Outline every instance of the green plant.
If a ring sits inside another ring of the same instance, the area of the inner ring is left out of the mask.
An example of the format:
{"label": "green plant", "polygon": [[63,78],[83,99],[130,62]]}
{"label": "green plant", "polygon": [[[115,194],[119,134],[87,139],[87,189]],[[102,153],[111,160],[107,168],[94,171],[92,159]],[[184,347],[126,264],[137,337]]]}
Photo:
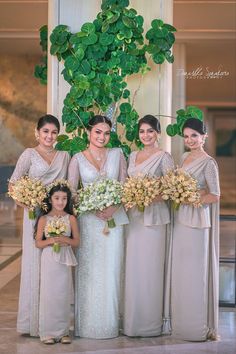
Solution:
{"label": "green plant", "polygon": [[47,25],[45,25],[40,28],[40,43],[42,50],[44,53],[44,54],[41,60],[42,62],[42,64],[38,65],[35,66],[34,76],[39,79],[41,84],[46,85],[47,83],[47,55],[48,39],[47,41],[48,35],[48,29]]}
{"label": "green plant", "polygon": [[[71,33],[67,25],[60,25],[55,28],[50,36],[51,45],[50,53],[57,56],[59,61],[64,60],[64,68],[62,72],[65,80],[70,84],[71,88],[65,99],[62,114],[62,120],[70,136],[65,134],[58,137],[57,149],[68,150],[73,154],[86,148],[87,144],[86,128],[89,120],[94,114],[104,114],[110,106],[114,105],[112,121],[114,127],[112,131],[109,146],[116,147],[120,146],[126,155],[130,154],[131,146],[134,142],[138,147],[140,143],[137,138],[138,114],[134,107],[135,98],[138,88],[131,98],[131,93],[127,86],[127,77],[136,73],[140,73],[141,77],[150,70],[147,60],[152,59],[155,64],[159,65],[166,61],[173,64],[174,58],[171,52],[171,48],[175,40],[174,34],[175,28],[159,19],[154,19],[151,24],[151,28],[146,33],[146,42],[143,33],[143,26],[144,20],[142,16],[138,15],[136,9],[128,8],[130,0],[102,0],[101,10],[93,22],[85,23],[77,33]],[[123,142],[117,131],[123,131],[125,138]]]}
{"label": "green plant", "polygon": [[169,124],[166,129],[167,134],[172,137],[178,134],[178,135],[183,136],[182,131],[183,126],[187,119],[190,118],[195,118],[200,120],[203,121],[203,113],[198,107],[194,106],[187,106],[185,110],[183,109],[176,111],[177,116],[176,119],[176,123],[172,124]]}

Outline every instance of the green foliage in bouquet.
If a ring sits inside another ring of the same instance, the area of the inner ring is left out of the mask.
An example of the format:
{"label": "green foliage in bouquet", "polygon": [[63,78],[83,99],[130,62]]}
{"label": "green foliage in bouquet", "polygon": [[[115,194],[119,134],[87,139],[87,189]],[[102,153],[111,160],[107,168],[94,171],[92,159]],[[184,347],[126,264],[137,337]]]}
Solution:
{"label": "green foliage in bouquet", "polygon": [[[102,0],[101,10],[94,21],[83,24],[79,32],[71,33],[67,25],[58,25],[53,31],[50,37],[51,44],[50,53],[57,56],[58,60],[64,63],[62,74],[71,87],[65,99],[62,114],[62,120],[65,125],[66,134],[59,136],[58,140],[57,149],[69,151],[73,154],[86,148],[87,144],[86,128],[89,120],[94,114],[105,114],[110,107],[114,107],[112,118],[113,127],[109,147],[121,147],[127,157],[130,152],[130,147],[134,142],[138,147],[140,143],[137,138],[139,113],[135,110],[134,103],[138,88],[132,96],[127,84],[127,77],[138,73],[142,76],[150,70],[147,60],[152,59],[155,64],[159,65],[166,61],[173,64],[174,58],[171,49],[175,40],[175,28],[159,19],[154,19],[151,24],[151,28],[147,31],[145,37],[143,26],[144,20],[142,16],[138,15],[136,10],[129,7],[129,0]],[[118,135],[117,131],[123,131],[124,141]],[[118,125],[122,129],[117,129]]]}
{"label": "green foliage in bouquet", "polygon": [[187,119],[191,118],[195,118],[200,120],[203,121],[203,113],[198,107],[194,106],[187,106],[185,110],[183,109],[176,111],[177,116],[176,119],[176,123],[172,124],[169,124],[166,129],[167,134],[172,137],[176,135],[178,135],[183,136],[182,131],[183,126]]}
{"label": "green foliage in bouquet", "polygon": [[40,28],[40,43],[42,50],[44,53],[44,54],[41,61],[42,61],[42,63],[38,65],[35,66],[34,76],[39,79],[41,84],[46,85],[47,83],[47,53],[48,39],[47,41],[48,35],[48,29],[47,25],[45,25]]}

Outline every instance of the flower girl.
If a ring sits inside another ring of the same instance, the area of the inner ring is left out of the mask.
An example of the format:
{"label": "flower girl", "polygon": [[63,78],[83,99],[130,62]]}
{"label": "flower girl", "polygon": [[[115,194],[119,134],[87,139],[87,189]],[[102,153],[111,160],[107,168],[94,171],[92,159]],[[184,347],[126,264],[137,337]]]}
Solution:
{"label": "flower girl", "polygon": [[76,248],[79,244],[79,232],[76,218],[72,214],[72,197],[68,182],[63,180],[57,180],[48,187],[48,197],[46,200],[48,210],[46,215],[42,215],[39,219],[36,228],[36,246],[43,249],[41,259],[40,292],[39,319],[39,331],[40,339],[46,344],[53,344],[59,341],[64,344],[68,344],[72,342],[69,336],[70,318],[70,310],[72,282],[72,266],[78,265],[71,246]]}

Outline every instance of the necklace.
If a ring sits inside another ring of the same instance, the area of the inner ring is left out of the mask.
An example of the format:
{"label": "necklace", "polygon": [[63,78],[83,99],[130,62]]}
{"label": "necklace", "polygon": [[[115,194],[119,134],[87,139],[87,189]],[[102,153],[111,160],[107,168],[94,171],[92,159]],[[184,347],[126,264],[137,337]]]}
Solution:
{"label": "necklace", "polygon": [[88,149],[93,158],[97,161],[101,161],[104,160],[105,155],[103,154],[97,154],[97,155],[90,149]]}
{"label": "necklace", "polygon": [[153,153],[157,152],[157,150],[154,146],[154,148],[148,149],[143,149],[142,151],[144,155],[144,156],[148,156],[153,154]]}
{"label": "necklace", "polygon": [[56,150],[53,149],[55,148],[48,149],[48,150],[41,147],[41,145],[38,145],[38,147],[41,151],[47,155],[49,155]]}

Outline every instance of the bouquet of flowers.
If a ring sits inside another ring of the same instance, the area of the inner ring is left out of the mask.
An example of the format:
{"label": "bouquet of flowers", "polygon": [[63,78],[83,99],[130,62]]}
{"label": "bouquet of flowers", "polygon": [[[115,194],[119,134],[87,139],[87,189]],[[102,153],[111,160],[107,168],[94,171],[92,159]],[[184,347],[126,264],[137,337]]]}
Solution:
{"label": "bouquet of flowers", "polygon": [[9,196],[10,196],[16,201],[23,204],[28,208],[29,212],[29,219],[35,219],[36,215],[35,216],[35,211],[36,207],[40,207],[46,210],[46,204],[42,202],[47,196],[46,188],[41,181],[35,178],[31,178],[26,175],[17,180],[13,186],[12,184],[12,190],[8,192]]}
{"label": "bouquet of flowers", "polygon": [[[45,236],[48,237],[58,237],[66,231],[66,225],[62,218],[58,217],[53,217],[47,224],[45,228]],[[60,252],[60,246],[59,244],[55,242],[53,246],[53,251],[57,253]]]}
{"label": "bouquet of flowers", "polygon": [[[122,193],[122,185],[119,181],[105,178],[97,180],[89,184],[84,188],[77,191],[78,197],[76,209],[78,214],[82,214],[86,212],[93,211],[101,211],[110,206],[116,205],[121,203]],[[108,228],[112,228],[116,226],[113,217],[107,221]]]}
{"label": "bouquet of flowers", "polygon": [[199,190],[197,186],[197,180],[192,177],[189,174],[182,170],[177,168],[177,169],[168,172],[165,176],[161,177],[161,195],[164,200],[170,200],[173,208],[178,211],[180,204],[184,203],[188,203],[196,207],[201,207]]}
{"label": "bouquet of flowers", "polygon": [[137,205],[138,211],[144,212],[145,207],[150,205],[154,200],[160,193],[160,177],[155,177],[148,175],[140,175],[132,177],[128,177],[123,187],[123,192],[122,201],[124,205],[126,210],[127,210]]}

